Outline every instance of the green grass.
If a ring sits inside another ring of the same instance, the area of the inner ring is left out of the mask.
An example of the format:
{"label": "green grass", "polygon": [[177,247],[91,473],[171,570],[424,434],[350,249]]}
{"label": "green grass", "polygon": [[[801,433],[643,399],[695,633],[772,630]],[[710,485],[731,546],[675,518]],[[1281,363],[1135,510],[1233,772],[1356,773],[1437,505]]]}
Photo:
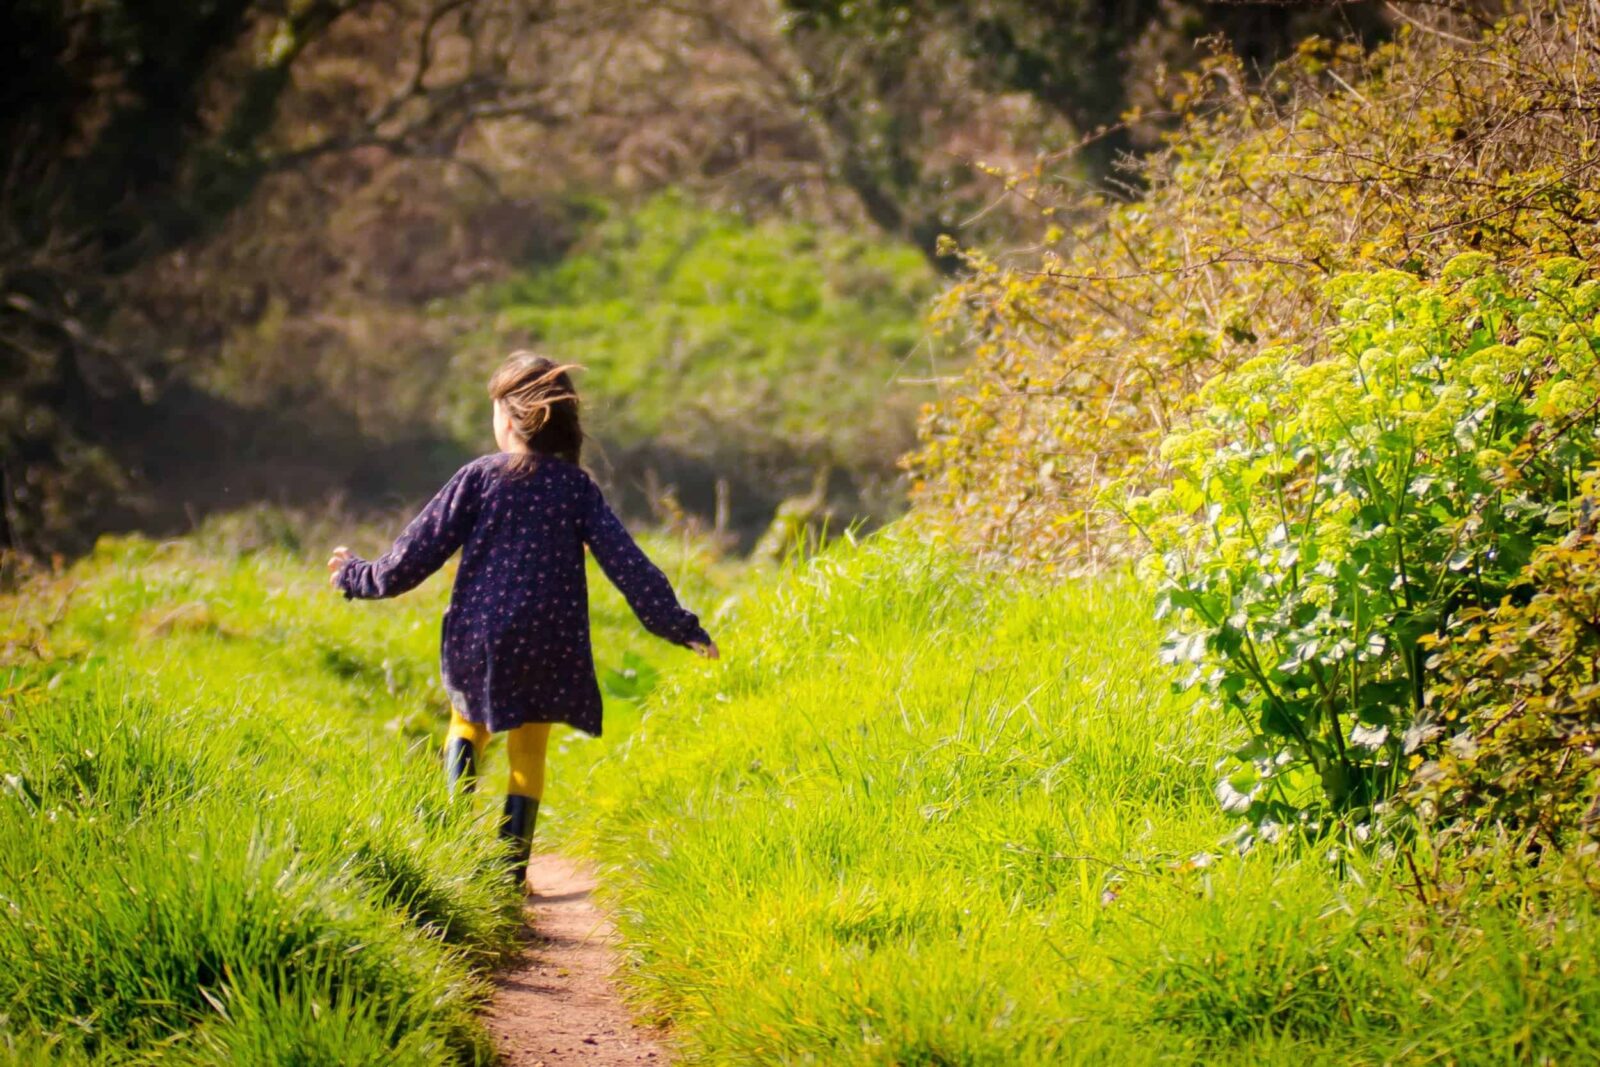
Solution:
{"label": "green grass", "polygon": [[[1353,850],[1290,844],[1233,854],[1211,787],[1230,728],[1194,712],[1154,664],[1158,634],[1142,590],[1121,578],[1051,584],[988,574],[896,530],[768,574],[737,574],[684,544],[651,543],[691,604],[711,617],[726,660],[709,665],[645,636],[601,579],[592,586],[599,664],[661,671],[643,706],[612,699],[603,741],[558,734],[541,836],[598,858],[625,940],[627,986],[641,1012],[666,1019],[688,1060],[718,1063],[1583,1063],[1600,1059],[1600,895],[1567,867],[1541,870],[1414,849],[1420,879],[1391,844]],[[291,531],[270,514],[246,514],[179,542],[108,541],[90,558],[5,600],[0,618],[0,1064],[119,1062],[179,1064],[486,1063],[491,1053],[478,1020],[487,975],[510,943],[516,901],[501,881],[493,829],[498,752],[476,805],[446,804],[436,754],[445,705],[435,677],[443,576],[398,602],[350,605],[324,589],[316,550],[334,531]]]}
{"label": "green grass", "polygon": [[713,1062],[958,1064],[1071,1062],[1590,1063],[1600,1052],[1600,928],[1592,890],[1551,888],[1506,868],[1471,891],[1449,856],[1417,900],[1408,866],[1381,848],[1349,853],[1335,866],[1322,847],[1261,847],[1242,857],[1221,845],[1231,828],[1212,795],[1213,765],[1230,742],[1227,727],[1196,715],[1155,666],[1158,634],[1141,590],[1117,578],[1052,585],[972,573],[950,556],[897,535],[829,551],[743,603],[722,638],[727,664],[719,671],[675,675],[654,695],[640,727],[596,766],[586,785],[596,808],[579,841],[605,863],[643,1009],[669,1018],[692,1057]]}
{"label": "green grass", "polygon": [[[477,296],[483,312],[494,315],[494,337],[528,337],[556,358],[585,365],[579,384],[591,425],[607,444],[668,449],[756,470],[764,460],[791,467],[825,461],[853,472],[893,475],[895,458],[910,448],[916,405],[928,397],[894,381],[924,334],[921,317],[938,281],[924,258],[912,246],[791,222],[751,222],[737,215],[697,207],[682,195],[662,194],[633,211],[614,210],[559,264],[520,275]],[[464,351],[454,409],[458,434],[476,440],[484,421],[482,384],[504,352],[486,340]]]}
{"label": "green grass", "polygon": [[[497,751],[478,804],[447,804],[436,749],[447,706],[436,678],[438,625],[448,581],[440,576],[406,599],[378,604],[348,604],[325,587],[317,552],[286,550],[281,520],[264,513],[215,524],[197,538],[159,544],[139,539],[109,540],[60,578],[39,580],[0,606],[0,1014],[0,1062],[81,1061],[258,1064],[425,1064],[490,1062],[492,1053],[478,1019],[488,972],[513,942],[518,898],[504,882],[495,834]],[[619,666],[630,653],[660,667],[683,656],[646,636],[599,576],[595,577],[596,646],[601,666]],[[605,746],[558,730],[547,809],[555,826],[581,812],[567,780]],[[704,558],[657,543],[690,598],[708,608],[716,604]],[[634,706],[613,701],[607,726],[624,734]]]}

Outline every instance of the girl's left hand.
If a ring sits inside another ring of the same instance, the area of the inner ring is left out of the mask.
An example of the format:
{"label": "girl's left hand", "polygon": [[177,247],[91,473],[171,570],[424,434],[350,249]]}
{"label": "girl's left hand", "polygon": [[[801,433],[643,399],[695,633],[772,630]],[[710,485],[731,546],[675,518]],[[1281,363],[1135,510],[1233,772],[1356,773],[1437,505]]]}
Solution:
{"label": "girl's left hand", "polygon": [[352,554],[347,547],[342,545],[335,548],[327,563],[327,568],[329,572],[329,585],[338,589],[339,576],[344,566],[349,562]]}

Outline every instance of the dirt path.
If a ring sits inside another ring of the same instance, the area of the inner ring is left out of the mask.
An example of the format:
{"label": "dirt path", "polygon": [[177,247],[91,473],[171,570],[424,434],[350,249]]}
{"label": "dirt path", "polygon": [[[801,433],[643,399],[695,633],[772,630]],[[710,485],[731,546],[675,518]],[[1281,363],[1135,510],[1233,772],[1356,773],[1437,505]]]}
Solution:
{"label": "dirt path", "polygon": [[487,1024],[508,1067],[557,1067],[568,1064],[619,1065],[666,1065],[671,1059],[660,1034],[634,1024],[610,980],[618,965],[614,928],[589,898],[595,883],[591,872],[556,854],[535,855],[529,865],[530,896],[526,912],[530,928],[522,961],[497,980],[498,993]]}

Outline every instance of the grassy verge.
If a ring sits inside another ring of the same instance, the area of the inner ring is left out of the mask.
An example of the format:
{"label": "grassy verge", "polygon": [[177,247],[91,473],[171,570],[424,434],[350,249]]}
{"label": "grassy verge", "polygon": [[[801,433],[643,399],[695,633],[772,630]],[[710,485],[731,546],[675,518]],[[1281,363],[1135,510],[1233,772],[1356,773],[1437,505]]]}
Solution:
{"label": "grassy verge", "polygon": [[[486,992],[483,978],[509,943],[519,899],[503,883],[494,834],[496,765],[477,805],[448,805],[437,766],[437,736],[447,707],[436,678],[438,621],[449,583],[439,576],[407,599],[376,605],[346,603],[325,588],[315,553],[290,551],[281,524],[260,517],[231,520],[184,542],[109,541],[62,576],[34,583],[0,605],[0,1061],[386,1064],[485,1063],[493,1056],[476,1017]],[[599,576],[595,579],[596,647],[602,667],[671,663],[679,654],[644,635]],[[559,733],[548,808],[557,825],[574,814],[570,774],[606,746]],[[704,559],[657,544],[696,605],[714,604]],[[628,702],[613,702],[607,729],[622,735],[636,713]]]}
{"label": "grassy verge", "polygon": [[727,660],[721,671],[676,674],[652,699],[640,727],[596,765],[587,785],[595,806],[581,842],[607,864],[642,1003],[671,1020],[690,1054],[714,1062],[958,1064],[1072,1062],[1534,1063],[1591,1061],[1600,1051],[1600,932],[1593,890],[1505,868],[1472,884],[1449,856],[1421,887],[1391,848],[1346,852],[1336,865],[1322,848],[1263,847],[1241,857],[1220,846],[1230,826],[1211,794],[1212,765],[1228,745],[1228,727],[1193,715],[1156,665],[1157,634],[1141,592],[1117,580],[1048,585],[973,575],[942,554],[890,536],[826,553],[743,603],[721,637]]}

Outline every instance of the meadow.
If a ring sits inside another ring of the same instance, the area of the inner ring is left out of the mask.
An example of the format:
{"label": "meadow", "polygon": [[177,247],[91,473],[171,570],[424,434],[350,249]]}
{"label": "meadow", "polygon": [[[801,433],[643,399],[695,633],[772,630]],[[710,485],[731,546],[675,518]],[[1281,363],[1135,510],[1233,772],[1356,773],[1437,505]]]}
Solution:
{"label": "meadow", "polygon": [[[1420,842],[1288,841],[1240,850],[1214,792],[1214,765],[1236,734],[1171,686],[1146,590],[1125,576],[1053,583],[990,573],[898,526],[857,544],[847,539],[774,572],[740,571],[684,541],[651,541],[690,601],[711,617],[726,660],[706,665],[646,637],[602,580],[594,582],[597,655],[609,688],[606,738],[562,737],[554,751],[543,843],[595,859],[625,940],[625,989],[639,1012],[664,1023],[688,1062],[969,1064],[1031,1062],[1565,1063],[1594,1059],[1600,925],[1590,890],[1502,867],[1469,871]],[[268,512],[233,518],[181,541],[106,540],[92,556],[8,599],[6,639],[0,1003],[9,1062],[484,1064],[493,1058],[478,1022],[488,975],[512,945],[516,901],[499,880],[490,787],[475,806],[447,804],[436,763],[444,706],[434,675],[442,576],[402,601],[352,606],[326,591],[308,543]]]}
{"label": "meadow", "polygon": [[699,205],[685,193],[668,191],[628,211],[599,203],[581,241],[561,261],[517,273],[458,300],[455,313],[476,326],[421,407],[460,442],[475,442],[482,433],[482,384],[508,350],[531,344],[557,360],[581,365],[587,425],[597,438],[592,458],[616,489],[629,490],[650,469],[680,489],[684,504],[709,517],[711,487],[718,478],[732,483],[736,524],[759,533],[782,498],[805,491],[819,466],[838,475],[833,498],[845,518],[886,519],[905,510],[898,460],[914,443],[917,409],[932,393],[925,383],[953,355],[930,339],[921,319],[939,281],[923,256],[905,244],[790,219],[756,219]]}
{"label": "meadow", "polygon": [[[4,787],[0,794],[0,1062],[462,1064],[494,1062],[477,1016],[487,999],[486,976],[515,946],[520,897],[504,885],[491,787],[473,804],[448,804],[436,757],[446,704],[436,678],[438,619],[449,584],[441,575],[408,599],[379,606],[348,604],[328,589],[304,528],[265,510],[218,520],[183,540],[103,539],[96,551],[57,577],[41,576],[5,599],[0,684]],[[598,660],[623,690],[638,683],[619,673],[678,658],[638,630],[607,586],[593,603]],[[567,748],[589,759],[605,742],[574,745],[567,737],[554,755],[550,823],[570,816]],[[652,544],[691,596],[710,598],[697,556]],[[608,718],[616,733],[626,732],[633,704],[621,700]],[[485,774],[500,774],[494,749]],[[376,549],[376,534],[354,543]]]}

